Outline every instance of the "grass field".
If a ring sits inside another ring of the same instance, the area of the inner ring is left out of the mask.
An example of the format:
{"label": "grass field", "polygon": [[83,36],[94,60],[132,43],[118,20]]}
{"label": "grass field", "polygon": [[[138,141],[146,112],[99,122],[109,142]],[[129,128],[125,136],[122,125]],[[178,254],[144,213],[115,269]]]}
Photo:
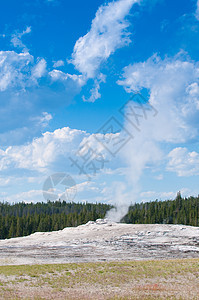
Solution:
{"label": "grass field", "polygon": [[185,259],[181,260],[145,261],[112,262],[68,264],[40,265],[4,266],[0,266],[0,299],[199,299],[199,259]]}

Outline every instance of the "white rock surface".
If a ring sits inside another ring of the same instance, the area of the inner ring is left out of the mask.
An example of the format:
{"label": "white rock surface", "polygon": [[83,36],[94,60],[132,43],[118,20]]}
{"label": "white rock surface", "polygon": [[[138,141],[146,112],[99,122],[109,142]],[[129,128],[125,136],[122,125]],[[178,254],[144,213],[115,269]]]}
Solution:
{"label": "white rock surface", "polygon": [[103,261],[124,260],[159,259],[184,258],[199,257],[199,227],[179,225],[141,224],[130,224],[114,223],[108,220],[99,219],[95,222],[91,221],[84,225],[73,228],[66,228],[60,231],[43,233],[39,232],[26,237],[15,238],[3,240],[0,240],[0,265],[18,264],[64,263],[71,262]]}

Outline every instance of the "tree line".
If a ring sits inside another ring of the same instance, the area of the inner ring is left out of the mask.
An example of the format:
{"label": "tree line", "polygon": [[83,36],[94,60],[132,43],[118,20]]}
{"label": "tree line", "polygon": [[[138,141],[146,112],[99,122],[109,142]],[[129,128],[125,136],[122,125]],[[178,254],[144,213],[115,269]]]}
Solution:
{"label": "tree line", "polygon": [[126,223],[141,224],[152,224],[156,223],[163,224],[179,224],[195,226],[199,226],[199,196],[197,197],[182,198],[180,192],[179,192],[174,200],[158,201],[158,200],[151,202],[136,204],[130,206],[128,214],[121,220]]}
{"label": "tree line", "polygon": [[[72,227],[84,224],[91,220],[95,221],[96,219],[105,217],[107,211],[111,209],[114,206],[100,203],[70,203],[57,201],[53,202],[48,201],[47,203],[26,203],[22,202],[14,204],[4,203],[0,203],[0,239],[24,236],[37,232],[53,231],[60,230],[66,227]],[[122,222],[136,224],[151,224],[155,223],[164,224],[182,224],[186,225],[199,226],[199,197],[182,198],[179,192],[177,196],[174,200],[158,201],[159,200],[145,203],[136,203],[130,206],[127,215],[120,221]]]}
{"label": "tree line", "polygon": [[35,232],[40,232],[55,231],[60,230],[66,227],[72,227],[84,224],[91,220],[95,220],[99,218],[104,218],[106,213],[111,207],[110,205],[98,203],[99,204],[84,203],[70,203],[57,201],[53,202],[48,201],[47,203],[42,202],[34,204],[35,203],[25,203],[23,202],[14,204],[4,203],[0,203],[0,239],[16,237],[29,235]]}

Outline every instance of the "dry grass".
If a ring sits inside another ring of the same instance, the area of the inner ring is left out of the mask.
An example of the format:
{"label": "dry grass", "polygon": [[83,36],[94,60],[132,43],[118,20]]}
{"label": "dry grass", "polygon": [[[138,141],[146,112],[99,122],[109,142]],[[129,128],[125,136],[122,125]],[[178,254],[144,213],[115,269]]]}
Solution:
{"label": "dry grass", "polygon": [[0,267],[0,299],[97,299],[177,299],[199,299],[199,259],[184,259],[182,260],[142,261],[114,262],[69,264],[35,265],[11,266],[4,266]]}

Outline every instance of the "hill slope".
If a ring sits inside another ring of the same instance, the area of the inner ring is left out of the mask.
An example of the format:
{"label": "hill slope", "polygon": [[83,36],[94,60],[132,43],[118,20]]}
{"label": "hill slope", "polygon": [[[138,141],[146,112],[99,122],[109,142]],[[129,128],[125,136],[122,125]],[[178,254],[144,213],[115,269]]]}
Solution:
{"label": "hill slope", "polygon": [[151,224],[130,224],[114,223],[107,220],[100,219],[95,222],[91,222],[74,228],[66,228],[60,231],[41,233],[35,233],[27,237],[15,238],[0,241],[0,264],[29,264],[52,263],[61,263],[74,262],[126,260],[159,259],[182,258],[193,258],[199,256],[199,227],[194,227],[181,225]]}

